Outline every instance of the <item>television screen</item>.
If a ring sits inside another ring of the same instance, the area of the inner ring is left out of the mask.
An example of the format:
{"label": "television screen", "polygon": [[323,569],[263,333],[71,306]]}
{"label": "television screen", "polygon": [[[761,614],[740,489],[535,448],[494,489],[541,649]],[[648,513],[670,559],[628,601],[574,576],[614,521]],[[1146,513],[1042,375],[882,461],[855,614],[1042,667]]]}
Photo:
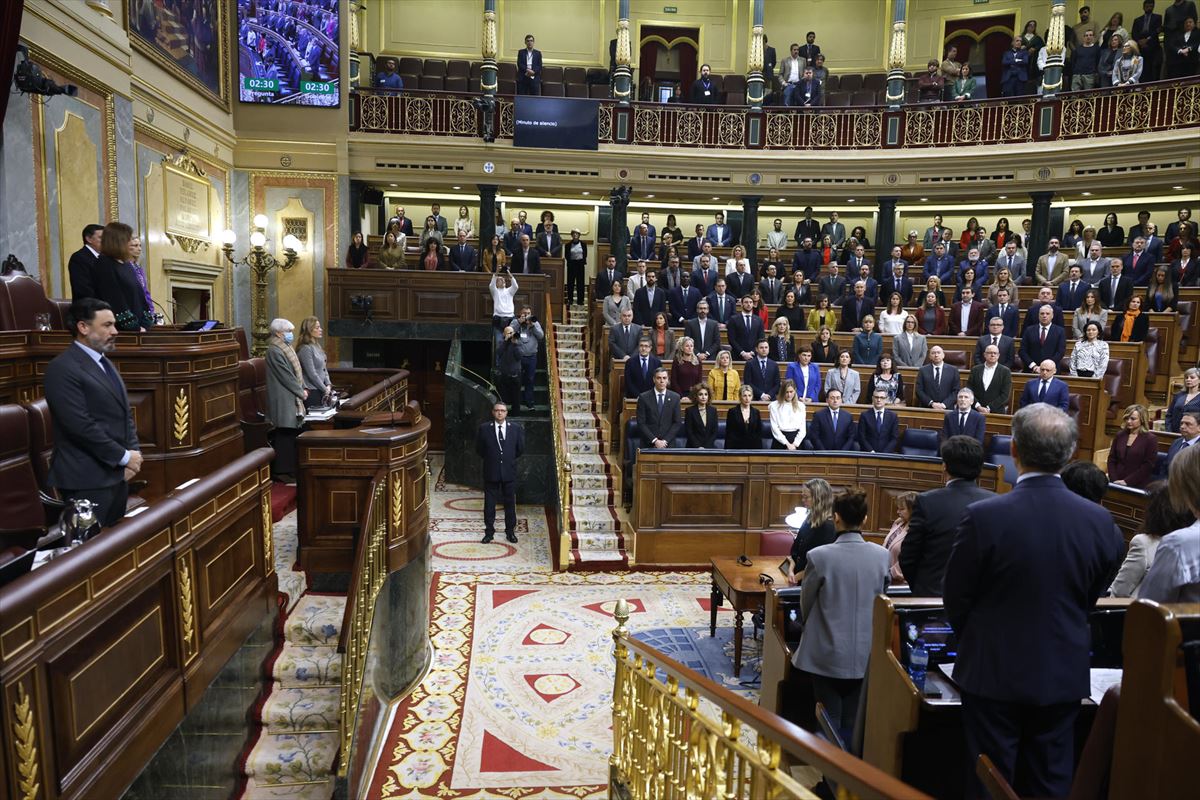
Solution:
{"label": "television screen", "polygon": [[582,99],[532,96],[516,96],[514,106],[514,146],[563,149],[598,150],[598,101]]}
{"label": "television screen", "polygon": [[283,104],[334,107],[340,106],[339,0],[237,0],[238,18],[238,87],[240,101],[252,103]]}

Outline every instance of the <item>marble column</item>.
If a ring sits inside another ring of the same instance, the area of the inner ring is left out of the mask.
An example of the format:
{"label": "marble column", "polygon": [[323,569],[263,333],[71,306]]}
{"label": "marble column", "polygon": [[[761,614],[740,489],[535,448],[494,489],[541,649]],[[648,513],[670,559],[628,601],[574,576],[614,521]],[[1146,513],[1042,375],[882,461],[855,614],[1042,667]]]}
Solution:
{"label": "marble column", "polygon": [[618,11],[618,20],[616,36],[616,65],[612,78],[612,97],[618,101],[620,105],[628,106],[631,100],[632,76],[631,65],[631,47],[629,27],[629,0],[619,0]]}
{"label": "marble column", "polygon": [[482,265],[482,252],[485,247],[490,246],[491,240],[496,231],[495,226],[496,195],[497,185],[480,184],[476,186],[480,193],[479,239],[480,261]]}
{"label": "marble column", "polygon": [[742,196],[743,212],[743,217],[740,241],[745,250],[746,258],[750,261],[752,273],[758,274],[757,257],[758,227],[758,213],[761,196]]}
{"label": "marble column", "polygon": [[1050,235],[1050,208],[1054,193],[1047,191],[1030,193],[1033,208],[1031,220],[1031,228],[1028,239],[1025,243],[1026,251],[1027,274],[1033,274],[1033,266],[1039,257],[1045,253]]}
{"label": "marble column", "polygon": [[1050,19],[1046,35],[1047,60],[1042,77],[1042,91],[1043,97],[1052,97],[1063,90],[1064,41],[1065,41],[1064,19],[1066,0],[1053,0]]}
{"label": "marble column", "polygon": [[899,108],[903,104],[905,96],[905,80],[904,69],[906,53],[906,0],[894,0],[892,33],[888,56],[888,75],[886,95],[886,105],[891,109]]}
{"label": "marble column", "polygon": [[629,240],[629,231],[627,225],[627,208],[633,187],[622,185],[614,188],[610,191],[610,205],[612,210],[609,235],[610,247],[610,254],[616,258],[616,269],[628,275],[627,262],[627,248]]}
{"label": "marble column", "polygon": [[766,89],[764,74],[764,0],[753,0],[753,24],[748,54],[747,93],[746,97],[747,103],[752,110],[760,111],[763,105]]}
{"label": "marble column", "polygon": [[896,211],[897,202],[899,198],[894,196],[877,197],[878,207],[876,228],[874,234],[874,268],[876,280],[882,281],[886,279],[882,272],[882,263],[890,258],[891,248],[897,243],[895,227]]}

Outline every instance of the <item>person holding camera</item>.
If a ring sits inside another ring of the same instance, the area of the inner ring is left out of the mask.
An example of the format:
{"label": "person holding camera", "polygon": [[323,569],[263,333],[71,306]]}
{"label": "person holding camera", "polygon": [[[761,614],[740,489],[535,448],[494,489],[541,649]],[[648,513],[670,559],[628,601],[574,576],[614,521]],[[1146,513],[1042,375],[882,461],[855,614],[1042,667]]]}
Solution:
{"label": "person holding camera", "polygon": [[521,307],[520,314],[512,319],[509,325],[513,330],[518,352],[520,356],[520,363],[522,394],[522,402],[530,408],[534,408],[534,387],[540,342],[544,339],[544,333],[538,320],[532,316],[530,306]]}
{"label": "person holding camera", "polygon": [[503,332],[507,324],[515,317],[514,299],[518,289],[517,282],[506,265],[498,264],[489,283],[489,291],[492,299],[493,311],[492,321],[495,334],[494,344],[497,352],[497,364],[499,361],[499,350],[505,338]]}
{"label": "person holding camera", "polygon": [[506,325],[502,331],[502,340],[497,349],[497,390],[506,404],[512,407],[512,412],[517,413],[520,409],[520,385],[522,361],[518,339],[513,325]]}

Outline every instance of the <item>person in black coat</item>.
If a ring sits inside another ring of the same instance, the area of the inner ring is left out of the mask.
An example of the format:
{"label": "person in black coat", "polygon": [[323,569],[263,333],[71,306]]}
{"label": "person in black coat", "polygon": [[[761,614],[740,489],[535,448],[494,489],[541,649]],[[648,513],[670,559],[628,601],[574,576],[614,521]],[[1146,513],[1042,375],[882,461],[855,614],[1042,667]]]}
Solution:
{"label": "person in black coat", "polygon": [[68,267],[72,298],[77,299],[95,296],[93,273],[99,258],[104,226],[96,224],[90,224],[84,227],[82,234],[83,246],[70,256]]}
{"label": "person in black coat", "polygon": [[114,222],[104,226],[101,241],[101,253],[92,271],[93,287],[93,296],[107,303],[115,314],[118,330],[137,331],[153,326],[153,316],[147,305],[144,292],[130,263],[131,259],[130,244],[133,238],[133,229],[124,223]]}
{"label": "person in black coat", "polygon": [[45,376],[45,396],[50,409],[55,443],[49,475],[50,484],[58,489],[63,499],[86,499],[97,503],[97,518],[104,527],[116,524],[125,513],[129,482],[141,469],[142,456],[124,384],[114,365],[106,356],[114,351],[117,334],[114,314],[107,304],[97,298],[83,297],[72,301],[67,320],[73,334],[73,342],[48,365]]}
{"label": "person in black coat", "polygon": [[982,470],[985,458],[982,444],[973,437],[953,436],[941,444],[940,453],[945,471],[950,477],[945,487],[920,493],[914,505],[906,536],[901,546],[899,564],[914,596],[941,597],[946,566],[963,511],[970,503],[995,496],[993,492],[977,486],[976,481]]}
{"label": "person in black coat", "polygon": [[755,391],[752,387],[743,385],[739,393],[739,404],[728,411],[726,421],[725,450],[762,450],[762,441],[763,427],[760,412],[750,405]]}
{"label": "person in black coat", "polygon": [[609,255],[606,259],[606,265],[598,271],[595,286],[595,300],[603,300],[611,294],[612,283],[619,281],[623,283],[625,279],[624,273],[617,269],[615,256]]}
{"label": "person in black coat", "polygon": [[842,395],[840,389],[830,389],[826,395],[826,407],[815,412],[809,425],[803,447],[808,450],[825,451],[852,451],[857,450],[856,428],[852,412],[841,409]]}
{"label": "person in black coat", "polygon": [[692,402],[684,414],[684,426],[688,448],[714,449],[718,431],[718,411],[709,404],[711,390],[703,383],[694,385],[690,394]]}
{"label": "person in black coat", "polygon": [[941,442],[955,436],[966,436],[983,443],[985,436],[986,417],[982,412],[974,410],[975,396],[972,389],[963,386],[957,393],[955,406],[946,412],[940,437]]}
{"label": "person in black coat", "polygon": [[692,83],[690,91],[690,104],[719,105],[722,101],[721,93],[717,88],[711,77],[711,67],[707,64],[702,64],[700,71],[700,77]]}
{"label": "person in black coat", "polygon": [[496,503],[499,498],[503,501],[505,508],[505,533],[508,542],[515,543],[517,461],[524,451],[524,432],[522,426],[507,422],[507,406],[502,402],[495,402],[492,408],[492,421],[481,424],[476,432],[476,452],[483,459],[485,535],[481,543],[490,543],[494,539]]}
{"label": "person in black coat", "polygon": [[625,363],[625,368],[623,380],[624,396],[631,399],[637,398],[644,392],[652,388],[654,372],[661,366],[661,360],[651,353],[651,344],[650,339],[644,337],[639,340],[637,353],[631,355]]}
{"label": "person in black coat", "polygon": [[899,426],[897,413],[887,409],[888,397],[886,389],[877,389],[871,397],[873,408],[863,411],[858,422],[858,445],[861,452],[894,453],[898,451]]}
{"label": "person in black coat", "polygon": [[767,339],[760,339],[756,346],[756,357],[749,360],[745,363],[743,374],[743,385],[750,385],[754,390],[756,400],[775,400],[781,388],[781,380],[777,362],[769,358],[769,345]]}
{"label": "person in black coat", "polygon": [[800,499],[801,504],[808,509],[808,516],[798,531],[789,554],[792,564],[789,573],[789,583],[795,585],[797,575],[807,568],[807,553],[815,548],[834,543],[837,537],[835,526],[832,515],[833,493],[831,486],[823,479],[816,478],[805,481]]}
{"label": "person in black coat", "polygon": [[531,34],[527,34],[524,39],[526,47],[518,52],[517,61],[517,94],[537,96],[541,94],[543,62],[542,53],[534,48],[535,37]]}
{"label": "person in black coat", "polygon": [[465,229],[457,232],[457,243],[450,247],[448,259],[444,264],[451,270],[458,271],[468,271],[473,272],[478,269],[478,253],[476,249],[468,244]]}
{"label": "person in black coat", "polygon": [[960,687],[970,796],[986,796],[973,770],[980,754],[986,754],[1019,796],[1064,797],[1070,794],[1074,764],[1074,730],[1081,699],[1088,696],[1091,637],[1089,613],[1122,561],[1126,545],[1108,510],[1071,492],[1057,475],[1070,460],[1077,446],[1078,426],[1068,414],[1042,403],[1020,409],[1012,420],[1012,454],[1020,476],[1013,491],[967,505],[961,517],[945,572],[943,595],[946,614],[959,642],[953,680]]}

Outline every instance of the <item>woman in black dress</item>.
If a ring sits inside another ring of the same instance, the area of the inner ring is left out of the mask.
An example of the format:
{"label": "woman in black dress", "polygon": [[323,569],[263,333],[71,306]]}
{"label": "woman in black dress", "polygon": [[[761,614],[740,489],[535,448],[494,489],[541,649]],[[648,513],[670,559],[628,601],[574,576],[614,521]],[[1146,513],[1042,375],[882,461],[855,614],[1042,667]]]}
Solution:
{"label": "woman in black dress", "polygon": [[833,543],[837,536],[832,515],[833,491],[828,482],[818,477],[805,482],[800,503],[808,509],[808,517],[798,532],[790,553],[790,557],[792,564],[788,582],[794,585],[797,581],[795,576],[806,568],[808,551],[817,547]]}
{"label": "woman in black dress", "polygon": [[710,390],[705,383],[697,383],[690,392],[692,403],[685,412],[684,425],[688,448],[714,449],[718,430],[718,412],[710,403]]}
{"label": "woman in black dress", "polygon": [[1118,218],[1116,214],[1110,212],[1105,216],[1103,227],[1096,232],[1096,237],[1103,247],[1122,247],[1125,243],[1125,231],[1118,223]]}
{"label": "woman in black dress", "polygon": [[96,298],[102,300],[110,305],[115,316],[118,329],[125,331],[143,331],[153,325],[153,316],[147,305],[144,292],[130,263],[132,257],[130,246],[133,236],[133,229],[128,225],[117,221],[105,225],[101,242],[101,254],[94,267],[93,284]]}
{"label": "woman in black dress", "polygon": [[758,410],[751,405],[755,390],[749,385],[742,385],[739,394],[739,405],[730,409],[727,415],[726,423],[725,450],[762,450],[762,434],[763,428],[761,416]]}
{"label": "woman in black dress", "polygon": [[819,364],[835,364],[841,351],[837,344],[832,341],[830,327],[822,327],[812,343],[813,356],[812,361]]}
{"label": "woman in black dress", "polygon": [[361,268],[366,265],[368,256],[368,248],[363,239],[363,234],[360,232],[355,232],[346,254],[345,265],[348,268]]}

